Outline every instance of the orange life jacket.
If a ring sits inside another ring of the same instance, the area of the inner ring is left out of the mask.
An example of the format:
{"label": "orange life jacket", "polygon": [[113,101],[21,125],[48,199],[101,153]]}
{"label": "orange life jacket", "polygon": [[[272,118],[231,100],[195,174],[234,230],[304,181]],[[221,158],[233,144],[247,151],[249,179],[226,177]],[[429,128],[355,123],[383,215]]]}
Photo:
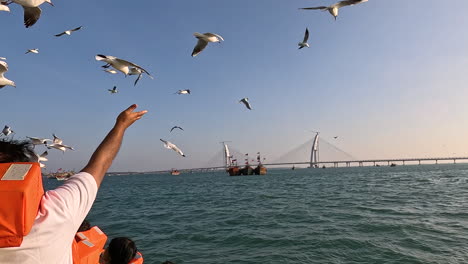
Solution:
{"label": "orange life jacket", "polygon": [[139,252],[137,252],[135,258],[130,261],[129,264],[143,264],[143,257],[141,253]]}
{"label": "orange life jacket", "polygon": [[30,231],[37,215],[40,203],[44,193],[41,171],[39,163],[25,162],[17,163],[0,163],[0,248],[9,247],[19,247],[23,241],[23,237],[27,235]]}
{"label": "orange life jacket", "polygon": [[73,264],[95,264],[99,263],[99,259],[100,255],[104,249],[104,246],[107,240],[107,237],[96,225],[89,230],[77,233],[73,242],[72,246]]}

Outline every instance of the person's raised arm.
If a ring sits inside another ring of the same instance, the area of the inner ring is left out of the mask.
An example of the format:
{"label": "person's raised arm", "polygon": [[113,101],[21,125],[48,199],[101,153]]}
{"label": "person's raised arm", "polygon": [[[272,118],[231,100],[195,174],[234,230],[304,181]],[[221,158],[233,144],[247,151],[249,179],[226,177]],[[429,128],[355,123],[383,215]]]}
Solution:
{"label": "person's raised arm", "polygon": [[125,130],[137,120],[141,118],[147,111],[134,112],[138,105],[134,104],[121,113],[119,115],[114,126],[95,151],[87,165],[80,171],[86,172],[92,175],[95,179],[98,187],[100,186],[105,174],[111,165],[113,160],[116,156],[120,148]]}

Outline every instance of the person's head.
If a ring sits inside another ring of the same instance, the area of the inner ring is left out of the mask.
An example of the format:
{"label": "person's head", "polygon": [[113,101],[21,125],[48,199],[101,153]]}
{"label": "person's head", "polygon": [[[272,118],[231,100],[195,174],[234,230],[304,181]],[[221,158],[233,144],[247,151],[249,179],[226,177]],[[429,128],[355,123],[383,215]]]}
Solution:
{"label": "person's head", "polygon": [[26,141],[14,140],[4,138],[0,140],[0,163],[24,162],[37,162],[38,160],[37,156],[34,151],[34,145],[30,141]]}
{"label": "person's head", "polygon": [[112,239],[108,246],[103,253],[100,260],[100,264],[127,264],[136,256],[137,250],[135,243],[131,239],[124,237],[119,237]]}

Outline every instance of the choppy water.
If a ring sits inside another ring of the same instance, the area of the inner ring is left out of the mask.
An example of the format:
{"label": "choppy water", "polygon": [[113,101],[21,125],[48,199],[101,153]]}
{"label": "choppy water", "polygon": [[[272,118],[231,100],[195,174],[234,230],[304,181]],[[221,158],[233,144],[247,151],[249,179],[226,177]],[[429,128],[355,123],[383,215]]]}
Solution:
{"label": "choppy water", "polygon": [[[127,236],[135,240],[147,263],[160,263],[166,260],[183,263],[339,263],[468,263],[468,165],[426,165],[371,168],[359,168],[271,170],[268,176],[230,177],[223,173],[188,174],[177,176],[164,175],[120,176],[107,177],[100,190],[96,201],[88,219],[94,224],[99,225],[110,237]],[[47,180],[48,188],[57,184],[54,180]]]}

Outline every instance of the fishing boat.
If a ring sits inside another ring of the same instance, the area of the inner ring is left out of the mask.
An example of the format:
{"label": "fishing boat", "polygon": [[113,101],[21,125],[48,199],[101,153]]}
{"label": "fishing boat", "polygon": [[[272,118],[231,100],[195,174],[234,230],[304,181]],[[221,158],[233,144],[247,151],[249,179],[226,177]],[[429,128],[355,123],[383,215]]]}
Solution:
{"label": "fishing boat", "polygon": [[176,176],[180,175],[180,171],[176,169],[172,169],[170,173],[171,175]]}
{"label": "fishing boat", "polygon": [[266,175],[267,173],[267,169],[262,163],[262,161],[261,156],[259,151],[257,154],[257,160],[258,164],[256,168],[254,170],[254,174],[257,175]]}
{"label": "fishing boat", "polygon": [[67,180],[72,176],[76,174],[76,173],[74,170],[66,171],[61,168],[54,172],[53,172],[46,174],[47,178],[53,178],[60,181]]}

